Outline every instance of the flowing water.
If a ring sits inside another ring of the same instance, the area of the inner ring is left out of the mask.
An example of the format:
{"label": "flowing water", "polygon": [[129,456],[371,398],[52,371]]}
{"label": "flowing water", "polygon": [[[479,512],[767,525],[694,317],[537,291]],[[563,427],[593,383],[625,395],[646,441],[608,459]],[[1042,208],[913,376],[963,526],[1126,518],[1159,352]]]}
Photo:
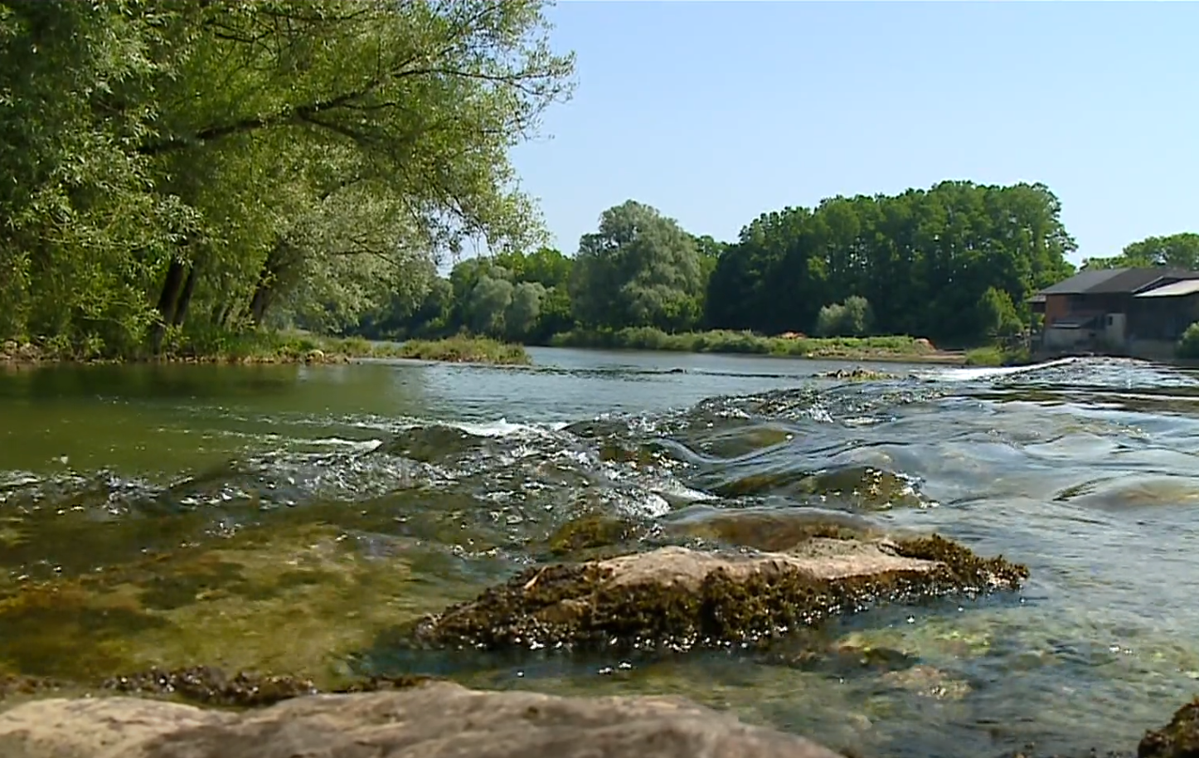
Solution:
{"label": "flowing water", "polygon": [[[676,693],[867,756],[1000,755],[1034,741],[1041,752],[1129,748],[1199,688],[1199,477],[1199,378],[1177,370],[1118,360],[1073,359],[1018,371],[886,365],[902,379],[845,383],[814,377],[835,364],[763,358],[616,353],[534,350],[535,367],[497,368],[394,362],[304,367],[67,367],[0,372],[0,671],[89,681],[154,665],[209,664],[335,678],[365,672],[428,671],[487,688],[527,687],[555,693]],[[1032,579],[1020,594],[879,609],[838,621],[769,650],[589,659],[545,650],[505,654],[412,652],[403,642],[404,623],[476,594],[532,562],[551,560],[554,530],[582,515],[600,513],[684,532],[716,514],[788,514],[800,509],[851,512],[894,530],[941,531],[986,554],[1000,553],[1031,566]],[[813,657],[802,650],[852,651]]]}

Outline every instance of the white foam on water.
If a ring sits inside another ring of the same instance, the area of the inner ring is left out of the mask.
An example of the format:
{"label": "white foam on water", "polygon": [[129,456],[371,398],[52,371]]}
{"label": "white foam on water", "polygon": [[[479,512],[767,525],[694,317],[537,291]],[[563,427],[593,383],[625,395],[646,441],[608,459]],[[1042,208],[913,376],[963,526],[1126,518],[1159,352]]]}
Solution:
{"label": "white foam on water", "polygon": [[487,422],[472,422],[459,420],[431,419],[408,417],[401,417],[393,419],[381,418],[349,422],[351,426],[362,429],[368,429],[392,433],[396,433],[413,429],[439,426],[449,428],[458,429],[474,436],[491,437],[504,437],[524,434],[547,435],[565,428],[570,423],[566,422],[541,425],[533,424],[512,423],[503,417],[495,421]]}
{"label": "white foam on water", "polygon": [[333,447],[342,447],[349,448],[357,452],[369,452],[377,448],[383,444],[383,441],[378,439],[364,440],[352,440],[336,437],[302,440],[303,444],[322,445]]}
{"label": "white foam on water", "polygon": [[438,422],[444,425],[459,429],[475,436],[494,437],[506,437],[523,433],[544,434],[549,433],[546,429],[538,426],[509,422],[503,417],[496,421],[479,423],[460,421]]}
{"label": "white foam on water", "polygon": [[919,378],[937,381],[954,382],[962,382],[1023,373],[1053,367],[1071,364],[1081,359],[1074,357],[1066,357],[1032,365],[1005,367],[955,368],[948,368],[925,372],[914,372]]}

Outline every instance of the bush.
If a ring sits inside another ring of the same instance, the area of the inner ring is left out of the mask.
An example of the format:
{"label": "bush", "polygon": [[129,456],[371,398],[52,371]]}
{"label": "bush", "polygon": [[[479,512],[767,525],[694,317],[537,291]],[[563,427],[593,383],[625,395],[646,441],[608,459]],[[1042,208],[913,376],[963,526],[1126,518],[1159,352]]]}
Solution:
{"label": "bush", "polygon": [[931,350],[927,344],[906,336],[805,338],[766,337],[747,331],[719,330],[670,334],[650,326],[616,330],[606,329],[593,330],[577,329],[557,334],[549,342],[555,347],[566,347],[736,354],[753,354],[798,357],[860,359],[871,355],[894,356],[918,356]]}
{"label": "bush", "polygon": [[1009,293],[991,286],[981,296],[976,306],[976,310],[983,335],[989,340],[994,341],[1012,337],[1023,331],[1024,327]]}
{"label": "bush", "polygon": [[1192,360],[1199,359],[1199,321],[1192,324],[1186,329],[1178,343],[1176,353],[1179,358]]}
{"label": "bush", "polygon": [[1031,363],[1031,354],[1024,346],[1008,348],[997,346],[988,346],[969,350],[965,357],[965,365],[975,367],[993,367],[1026,365]]}
{"label": "bush", "polygon": [[869,333],[872,326],[873,316],[871,307],[865,298],[858,296],[851,296],[842,303],[823,306],[818,315],[815,330],[818,335],[824,337],[862,337]]}
{"label": "bush", "polygon": [[526,365],[530,363],[530,358],[522,345],[505,343],[489,338],[464,336],[460,335],[440,340],[411,340],[400,345],[399,357],[435,361],[481,363],[505,365]]}

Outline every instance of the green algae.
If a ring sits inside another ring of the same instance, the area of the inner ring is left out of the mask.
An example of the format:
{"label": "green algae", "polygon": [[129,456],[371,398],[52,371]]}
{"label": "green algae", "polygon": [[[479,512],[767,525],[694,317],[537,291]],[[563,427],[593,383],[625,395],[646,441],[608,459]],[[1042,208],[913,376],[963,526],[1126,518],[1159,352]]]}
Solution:
{"label": "green algae", "polygon": [[705,512],[697,509],[695,516],[662,522],[662,528],[664,535],[689,537],[717,544],[748,547],[766,551],[783,551],[814,538],[869,540],[882,535],[881,529],[865,519],[848,514],[805,509],[750,508],[738,509],[713,508]]}
{"label": "green algae", "polygon": [[417,639],[437,645],[466,645],[488,649],[530,646],[616,646],[685,648],[760,643],[796,628],[813,625],[828,617],[855,612],[885,602],[911,602],[921,598],[956,593],[973,594],[997,588],[1017,589],[1029,573],[1026,567],[999,558],[983,558],[938,535],[896,542],[899,556],[938,562],[931,570],[891,570],[829,580],[787,565],[770,572],[756,570],[737,578],[721,567],[707,573],[696,589],[678,581],[614,583],[612,569],[598,563],[562,564],[528,569],[504,584],[484,591],[476,600],[451,607],[441,615],[425,619],[415,628]]}
{"label": "green algae", "polygon": [[645,525],[629,519],[615,517],[597,512],[592,512],[566,522],[556,529],[548,539],[548,551],[555,556],[577,555],[586,552],[593,552],[597,549],[608,548],[633,541],[645,535],[649,531]]}
{"label": "green algae", "polygon": [[341,531],[322,524],[248,530],[206,547],[187,548],[116,566],[88,575],[17,584],[0,602],[0,672],[80,679],[96,678],[152,666],[181,667],[203,662],[235,669],[261,668],[305,672],[326,680],[346,656],[369,645],[381,631],[440,607],[444,600],[413,590],[406,561],[369,559],[359,554]]}
{"label": "green algae", "polygon": [[406,689],[433,681],[433,677],[419,675],[377,676],[355,679],[323,690],[311,679],[299,676],[262,674],[244,671],[231,675],[220,669],[208,665],[169,670],[154,668],[138,673],[113,677],[102,683],[102,689],[125,694],[170,698],[203,705],[242,708],[262,707],[293,698],[324,693],[338,694]]}
{"label": "green algae", "polygon": [[776,494],[791,496],[802,496],[832,505],[843,505],[858,510],[878,511],[898,507],[922,507],[926,503],[908,478],[882,468],[864,465],[857,465],[816,472],[804,472],[788,470],[753,474],[722,484],[715,488],[715,493],[728,498],[757,495]]}

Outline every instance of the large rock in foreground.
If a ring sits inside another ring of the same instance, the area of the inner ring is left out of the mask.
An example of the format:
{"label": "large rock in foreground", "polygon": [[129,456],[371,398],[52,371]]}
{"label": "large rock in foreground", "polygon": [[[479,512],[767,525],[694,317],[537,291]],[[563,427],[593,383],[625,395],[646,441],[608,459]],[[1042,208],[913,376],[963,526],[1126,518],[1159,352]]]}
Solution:
{"label": "large rock in foreground", "polygon": [[1199,758],[1199,697],[1195,700],[1179,709],[1174,715],[1170,723],[1158,730],[1148,732],[1138,745],[1138,758]]}
{"label": "large rock in foreground", "polygon": [[836,614],[850,613],[880,602],[903,602],[936,595],[985,593],[997,589],[1016,589],[1028,575],[1027,568],[998,558],[985,559],[950,541],[935,535],[909,540],[811,538],[784,552],[731,551],[711,552],[672,547],[597,561],[533,568],[469,601],[423,621],[416,629],[417,639],[439,645],[470,645],[483,648],[557,645],[710,646],[757,641]]}
{"label": "large rock in foreground", "polygon": [[490,758],[841,758],[835,753],[802,738],[743,724],[733,717],[679,699],[642,697],[564,698],[525,692],[475,692],[450,683],[436,683],[401,692],[303,697],[260,710],[238,713],[205,710],[187,705],[125,697],[31,702],[0,714],[0,755],[10,758],[446,758],[462,756]]}

